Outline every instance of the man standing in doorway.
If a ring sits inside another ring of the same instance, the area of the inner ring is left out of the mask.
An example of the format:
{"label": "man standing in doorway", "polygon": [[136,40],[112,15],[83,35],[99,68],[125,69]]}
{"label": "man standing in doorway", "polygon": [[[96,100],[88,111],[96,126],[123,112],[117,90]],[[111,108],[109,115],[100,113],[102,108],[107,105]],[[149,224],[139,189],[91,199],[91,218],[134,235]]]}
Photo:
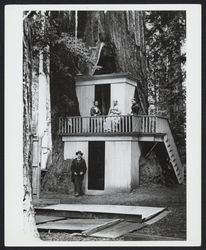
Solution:
{"label": "man standing in doorway", "polygon": [[87,169],[85,160],[82,157],[83,153],[81,151],[77,151],[76,153],[76,157],[72,162],[71,168],[72,176],[72,181],[74,184],[74,188],[75,196],[83,195],[82,186],[83,179]]}

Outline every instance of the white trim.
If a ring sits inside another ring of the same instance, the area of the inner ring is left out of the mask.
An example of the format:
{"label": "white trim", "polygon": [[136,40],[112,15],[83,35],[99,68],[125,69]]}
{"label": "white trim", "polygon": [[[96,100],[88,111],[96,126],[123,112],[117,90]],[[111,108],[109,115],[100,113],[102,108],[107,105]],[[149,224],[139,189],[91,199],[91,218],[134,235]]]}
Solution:
{"label": "white trim", "polygon": [[127,78],[118,78],[112,79],[114,78],[110,78],[106,79],[99,79],[83,80],[76,80],[76,87],[96,85],[107,84],[125,84],[125,83],[129,85],[131,85],[135,87],[137,86],[137,83],[136,82],[131,80]]}
{"label": "white trim", "polygon": [[130,136],[111,136],[113,137],[107,136],[63,136],[62,139],[63,142],[68,142],[66,141],[73,142],[78,142],[99,141],[134,141],[138,142],[140,140],[136,137]]}

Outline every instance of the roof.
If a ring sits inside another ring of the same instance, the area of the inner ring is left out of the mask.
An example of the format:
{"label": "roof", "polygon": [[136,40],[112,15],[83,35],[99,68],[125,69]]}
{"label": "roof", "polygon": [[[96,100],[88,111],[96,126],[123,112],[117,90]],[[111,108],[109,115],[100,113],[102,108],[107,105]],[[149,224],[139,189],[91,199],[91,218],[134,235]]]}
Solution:
{"label": "roof", "polygon": [[120,78],[124,77],[133,81],[137,82],[138,80],[129,73],[113,73],[111,74],[105,74],[89,76],[84,75],[80,75],[76,77],[76,80],[79,81],[85,81],[94,80],[109,79]]}

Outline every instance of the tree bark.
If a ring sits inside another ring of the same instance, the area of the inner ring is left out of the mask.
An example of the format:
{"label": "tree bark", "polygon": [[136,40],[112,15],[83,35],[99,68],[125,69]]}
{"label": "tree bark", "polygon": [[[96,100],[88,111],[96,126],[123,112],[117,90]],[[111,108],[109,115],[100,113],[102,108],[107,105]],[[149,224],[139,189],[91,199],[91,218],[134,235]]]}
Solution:
{"label": "tree bark", "polygon": [[[134,12],[118,11],[109,11],[105,13],[104,11],[78,11],[78,15],[76,19],[74,12],[52,12],[50,17],[58,23],[59,33],[63,32],[67,32],[71,34],[76,34],[78,39],[82,39],[85,43],[88,49],[92,49],[97,57],[96,63],[93,68],[90,64],[80,66],[81,73],[88,75],[92,75],[95,71],[94,67],[98,65],[98,58],[101,58],[101,52],[106,51],[108,57],[107,64],[111,64],[108,70],[112,71],[109,73],[117,73],[124,72],[129,73],[137,79],[138,85],[134,94],[140,103],[141,109],[140,113],[146,114],[148,106],[147,99],[146,65],[143,23],[143,13],[139,11]],[[68,161],[64,161],[63,156],[63,145],[62,138],[57,134],[58,130],[58,117],[62,115],[69,115],[67,116],[79,115],[79,105],[75,90],[74,67],[74,63],[73,59],[66,55],[60,47],[56,46],[51,48],[51,82],[50,80],[51,99],[51,113],[52,135],[53,148],[52,149],[52,158],[53,164],[48,170],[43,180],[42,185],[43,190],[57,192],[71,193],[72,185],[70,175],[70,165]],[[56,60],[52,57],[56,53],[61,59],[58,69],[52,62]],[[75,33],[75,27],[77,27],[77,31]],[[102,48],[101,44],[105,46]]]}
{"label": "tree bark", "polygon": [[23,64],[23,102],[24,106],[23,117],[23,186],[24,190],[23,203],[24,230],[26,235],[37,237],[39,236],[36,226],[34,215],[34,210],[32,202],[32,189],[31,185],[32,171],[32,135],[31,130],[32,108],[32,94],[31,90],[32,82],[32,64],[31,35],[31,31],[29,25],[29,18],[26,18],[23,23],[24,34],[23,41],[23,59],[24,57]]}

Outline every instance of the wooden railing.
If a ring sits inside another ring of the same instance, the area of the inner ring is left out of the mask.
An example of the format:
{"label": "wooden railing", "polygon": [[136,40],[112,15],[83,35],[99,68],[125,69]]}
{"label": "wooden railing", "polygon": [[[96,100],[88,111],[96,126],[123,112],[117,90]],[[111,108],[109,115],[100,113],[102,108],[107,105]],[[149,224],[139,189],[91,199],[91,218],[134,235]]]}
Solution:
{"label": "wooden railing", "polygon": [[129,115],[121,115],[117,116],[102,116],[90,117],[92,116],[84,117],[77,116],[75,117],[59,117],[59,134],[61,135],[96,134],[110,134],[119,133],[123,134],[136,133],[144,133],[148,134],[157,132],[158,117],[154,116],[146,115],[137,116]]}

